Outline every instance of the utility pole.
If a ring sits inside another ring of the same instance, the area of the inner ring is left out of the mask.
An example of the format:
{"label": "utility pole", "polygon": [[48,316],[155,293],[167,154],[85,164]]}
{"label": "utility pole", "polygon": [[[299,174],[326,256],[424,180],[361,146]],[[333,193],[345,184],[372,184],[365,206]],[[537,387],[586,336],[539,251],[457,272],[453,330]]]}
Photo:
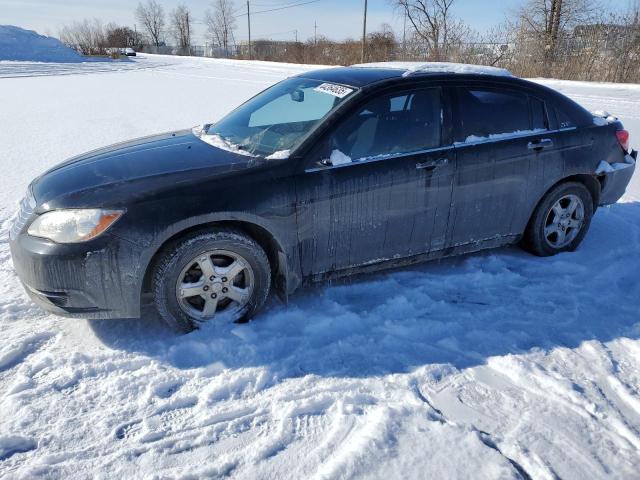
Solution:
{"label": "utility pole", "polygon": [[363,27],[362,44],[361,59],[361,63],[365,63],[365,59],[366,37],[366,28],[367,6],[367,0],[365,0],[364,3],[364,10]]}
{"label": "utility pole", "polygon": [[402,59],[406,61],[406,33],[407,13],[405,9],[404,14],[403,32],[402,51]]}
{"label": "utility pole", "polygon": [[294,29],[295,37],[295,42],[297,45],[298,41],[298,33],[297,28],[295,31]]}
{"label": "utility pole", "polygon": [[187,11],[186,14],[186,26],[185,24],[186,29],[186,33],[185,40],[188,40],[188,45],[185,45],[186,55],[191,55],[191,43],[190,26],[189,15],[189,11]]}
{"label": "utility pole", "polygon": [[250,11],[249,0],[247,0],[247,10],[248,30],[248,56],[250,61],[252,59],[251,42],[251,30],[250,15]]}
{"label": "utility pole", "polygon": [[317,21],[314,21],[314,46],[318,45],[317,44]]}

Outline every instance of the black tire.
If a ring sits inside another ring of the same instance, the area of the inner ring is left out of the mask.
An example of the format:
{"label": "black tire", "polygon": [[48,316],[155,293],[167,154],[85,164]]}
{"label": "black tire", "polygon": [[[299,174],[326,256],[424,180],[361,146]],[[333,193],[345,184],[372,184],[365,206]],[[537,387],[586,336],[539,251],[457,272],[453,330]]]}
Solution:
{"label": "black tire", "polygon": [[252,271],[253,287],[248,301],[238,312],[234,312],[230,320],[240,323],[248,321],[264,304],[269,294],[271,283],[271,271],[268,259],[263,249],[251,238],[241,233],[230,230],[223,230],[212,232],[200,232],[184,238],[180,240],[162,253],[156,264],[152,279],[152,291],[155,306],[161,317],[173,328],[182,332],[189,332],[199,327],[202,321],[186,313],[179,303],[177,296],[177,283],[184,268],[193,259],[207,252],[215,250],[223,250],[231,252],[243,258],[250,266]]}
{"label": "black tire", "polygon": [[[522,240],[522,245],[525,249],[538,256],[551,256],[561,252],[574,251],[581,243],[589,228],[594,211],[593,197],[585,185],[578,182],[565,182],[554,187],[541,199],[530,220]],[[581,227],[571,242],[559,248],[552,247],[545,234],[545,230],[552,207],[561,199],[571,195],[578,197],[582,202],[584,214]]]}

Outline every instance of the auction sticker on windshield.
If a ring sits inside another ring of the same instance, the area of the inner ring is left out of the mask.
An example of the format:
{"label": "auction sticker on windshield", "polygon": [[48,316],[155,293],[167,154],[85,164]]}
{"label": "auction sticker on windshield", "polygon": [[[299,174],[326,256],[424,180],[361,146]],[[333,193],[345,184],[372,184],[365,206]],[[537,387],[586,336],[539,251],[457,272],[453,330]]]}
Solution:
{"label": "auction sticker on windshield", "polygon": [[353,91],[353,89],[340,85],[329,83],[322,83],[313,90],[325,93],[335,96],[339,98],[343,98],[349,94]]}

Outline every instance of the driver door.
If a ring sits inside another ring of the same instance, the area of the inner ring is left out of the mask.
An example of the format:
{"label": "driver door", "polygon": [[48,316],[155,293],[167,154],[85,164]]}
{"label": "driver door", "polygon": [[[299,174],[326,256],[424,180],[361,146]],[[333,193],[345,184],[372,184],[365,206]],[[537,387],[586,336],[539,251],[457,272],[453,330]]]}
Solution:
{"label": "driver door", "polygon": [[421,254],[444,247],[447,229],[456,151],[443,133],[448,130],[449,112],[444,108],[443,91],[439,86],[398,92],[379,96],[367,102],[339,124],[308,156],[305,169],[297,178],[298,226],[303,276],[312,275]]}

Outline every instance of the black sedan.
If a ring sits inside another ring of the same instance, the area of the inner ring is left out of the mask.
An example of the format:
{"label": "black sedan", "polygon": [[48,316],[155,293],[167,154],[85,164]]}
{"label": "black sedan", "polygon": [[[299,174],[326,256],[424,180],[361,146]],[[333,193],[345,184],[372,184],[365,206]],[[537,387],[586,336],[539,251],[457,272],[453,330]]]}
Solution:
{"label": "black sedan", "polygon": [[515,77],[500,69],[434,64],[415,67],[347,67],[313,71],[283,81],[262,92],[214,124],[135,140],[83,154],[57,166],[32,181],[10,234],[14,266],[29,295],[43,307],[58,314],[88,318],[139,318],[142,294],[151,293],[159,314],[174,327],[187,331],[210,319],[245,321],[260,309],[272,289],[285,297],[307,282],[519,243],[536,255],[545,256],[577,249],[598,206],[614,203],[622,196],[635,168],[636,152],[629,149],[629,136],[618,119],[607,115],[595,116],[556,91]]}

